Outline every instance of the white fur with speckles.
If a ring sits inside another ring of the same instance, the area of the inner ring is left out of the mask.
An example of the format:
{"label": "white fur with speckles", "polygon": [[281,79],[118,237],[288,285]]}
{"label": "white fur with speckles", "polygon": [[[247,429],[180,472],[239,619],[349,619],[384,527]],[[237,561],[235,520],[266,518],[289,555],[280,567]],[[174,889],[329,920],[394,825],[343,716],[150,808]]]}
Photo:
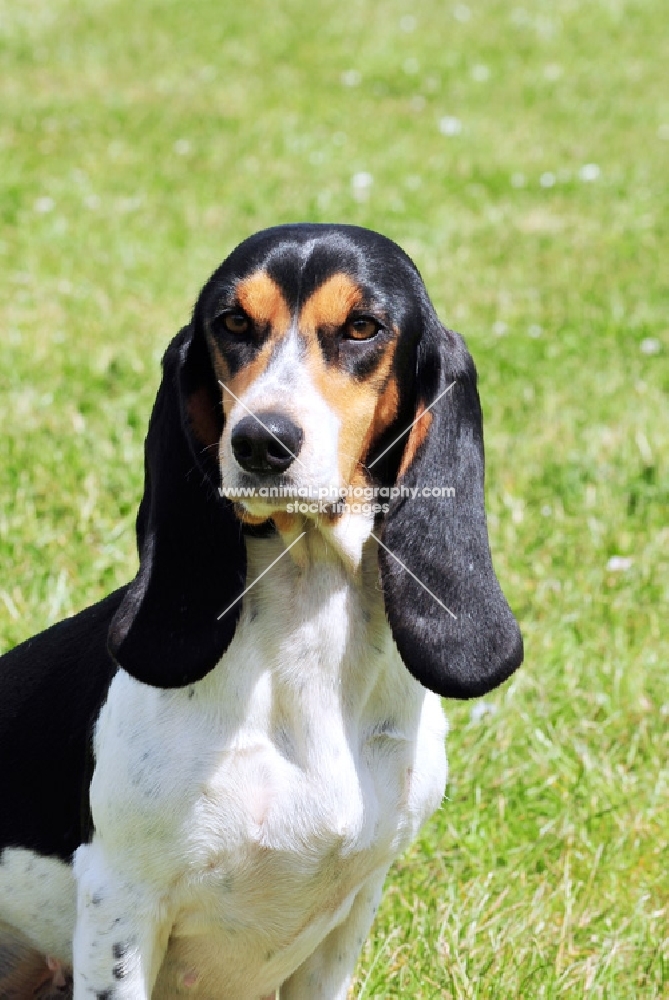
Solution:
{"label": "white fur with speckles", "polygon": [[[289,553],[248,592],[234,640],[217,667],[200,682],[179,690],[161,690],[141,684],[121,670],[113,681],[95,733],[96,765],[90,793],[96,837],[76,852],[77,920],[74,941],[75,1000],[104,996],[112,1000],[175,1000],[259,1000],[281,987],[281,1000],[345,1000],[352,970],[373,919],[387,869],[441,801],[446,780],[445,721],[438,697],[422,689],[401,663],[386,620],[378,577],[376,542],[368,537],[356,571],[337,543],[312,522],[293,559]],[[6,850],[0,870],[0,915],[26,933],[43,950],[67,961],[75,922],[70,870],[57,862]],[[285,549],[283,539],[248,539],[249,583]],[[57,933],[48,914],[63,914]],[[35,877],[27,875],[26,861],[33,860]]]}

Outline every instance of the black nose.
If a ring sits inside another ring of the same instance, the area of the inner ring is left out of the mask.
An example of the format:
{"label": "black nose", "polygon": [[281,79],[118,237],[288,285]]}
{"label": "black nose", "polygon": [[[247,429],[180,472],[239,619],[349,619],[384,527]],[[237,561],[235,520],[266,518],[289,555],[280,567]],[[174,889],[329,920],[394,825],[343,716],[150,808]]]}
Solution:
{"label": "black nose", "polygon": [[284,472],[292,463],[301,448],[304,432],[284,414],[273,412],[261,412],[256,416],[248,415],[241,420],[232,431],[231,444],[236,461],[245,471],[260,474],[274,474]]}

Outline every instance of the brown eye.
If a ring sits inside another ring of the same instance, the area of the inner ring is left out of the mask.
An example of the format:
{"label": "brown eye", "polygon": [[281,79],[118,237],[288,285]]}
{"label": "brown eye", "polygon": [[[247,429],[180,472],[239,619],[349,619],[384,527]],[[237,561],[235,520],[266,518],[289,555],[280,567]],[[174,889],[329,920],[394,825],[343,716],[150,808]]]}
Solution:
{"label": "brown eye", "polygon": [[350,321],[346,328],[346,334],[348,338],[355,340],[366,340],[370,339],[376,335],[380,328],[379,323],[374,319],[367,317],[360,317]]}
{"label": "brown eye", "polygon": [[231,333],[238,335],[246,333],[249,329],[249,320],[242,312],[234,312],[225,313],[222,317],[222,322],[226,330]]}

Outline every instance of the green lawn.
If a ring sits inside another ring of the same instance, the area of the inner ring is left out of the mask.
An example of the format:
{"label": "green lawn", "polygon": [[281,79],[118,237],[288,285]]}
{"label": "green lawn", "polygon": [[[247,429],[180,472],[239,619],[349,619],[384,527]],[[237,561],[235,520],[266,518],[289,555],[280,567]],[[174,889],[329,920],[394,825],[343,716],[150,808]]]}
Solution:
{"label": "green lawn", "polygon": [[525,668],[481,706],[448,704],[451,779],[446,802],[413,850],[394,868],[380,913],[359,965],[355,998],[656,998],[669,996],[669,405],[669,23],[666,0],[447,0],[258,0],[254,3],[160,0],[0,0],[1,415],[0,460],[0,646],[7,647],[100,597],[135,573],[133,520],[141,489],[143,436],[159,377],[159,357],[212,269],[241,238],[264,226],[292,220],[343,221],[375,227],[404,246],[419,265],[442,318],[465,334],[479,367],[487,434],[489,522],[496,567],[527,640]]}

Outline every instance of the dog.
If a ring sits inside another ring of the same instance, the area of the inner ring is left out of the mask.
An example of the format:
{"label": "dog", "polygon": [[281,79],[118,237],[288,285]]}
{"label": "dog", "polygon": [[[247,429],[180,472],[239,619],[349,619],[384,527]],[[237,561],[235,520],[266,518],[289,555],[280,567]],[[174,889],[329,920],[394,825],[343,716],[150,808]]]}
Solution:
{"label": "dog", "polygon": [[6,1000],[73,994],[75,1000],[260,1000],[344,1000],[390,866],[440,804],[446,783],[445,720],[439,696],[467,700],[501,685],[523,660],[522,638],[493,570],[484,513],[482,420],[474,364],[461,337],[440,323],[415,265],[394,242],[369,230],[343,225],[293,224],[262,231],[238,245],[203,288],[190,321],[168,348],[145,445],[145,486],[136,521],[140,571],[129,585],[6,653],[0,663],[0,996]]}

